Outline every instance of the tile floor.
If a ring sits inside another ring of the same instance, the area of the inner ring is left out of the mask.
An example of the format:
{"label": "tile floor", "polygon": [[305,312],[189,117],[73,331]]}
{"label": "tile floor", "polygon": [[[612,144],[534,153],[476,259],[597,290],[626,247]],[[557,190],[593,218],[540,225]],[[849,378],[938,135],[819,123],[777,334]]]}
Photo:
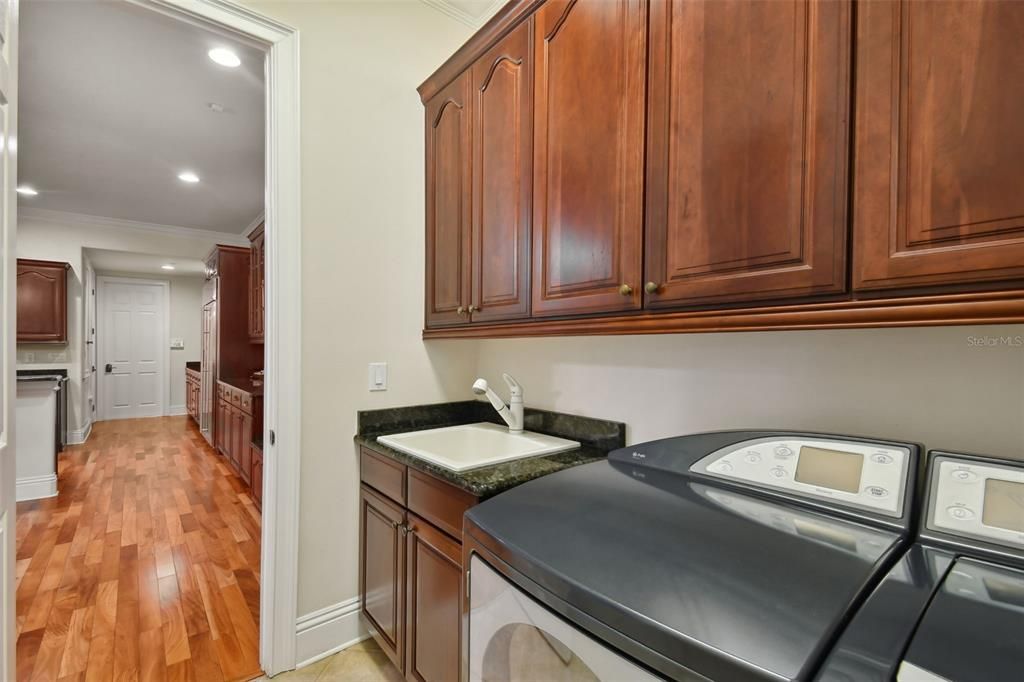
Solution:
{"label": "tile floor", "polygon": [[[376,643],[370,638],[360,643],[306,667],[273,677],[273,682],[401,682],[403,678]],[[256,682],[263,682],[270,679],[264,676],[259,678]]]}

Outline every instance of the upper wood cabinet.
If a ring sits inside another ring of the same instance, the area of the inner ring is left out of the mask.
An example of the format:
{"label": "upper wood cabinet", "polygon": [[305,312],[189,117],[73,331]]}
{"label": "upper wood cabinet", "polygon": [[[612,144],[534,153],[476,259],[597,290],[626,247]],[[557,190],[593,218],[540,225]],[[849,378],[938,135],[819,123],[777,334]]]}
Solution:
{"label": "upper wood cabinet", "polygon": [[990,282],[1024,278],[1024,87],[1024,2],[989,0],[982,2],[867,2],[859,4],[856,49],[857,70],[853,226],[853,285],[860,290]]}
{"label": "upper wood cabinet", "polygon": [[250,341],[254,343],[263,343],[264,339],[265,317],[265,232],[264,225],[262,222],[249,236],[251,247],[249,282],[249,309],[248,324]]}
{"label": "upper wood cabinet", "polygon": [[489,322],[527,317],[530,309],[530,241],[532,177],[532,65],[531,38],[532,24],[532,19],[519,26],[472,65],[472,187],[472,253],[471,264],[472,294],[469,312],[473,322]]}
{"label": "upper wood cabinet", "polygon": [[1024,323],[1024,89],[1012,85],[1024,80],[1024,2],[1009,0],[923,2],[830,0],[511,0],[418,88],[427,113],[427,338]]}
{"label": "upper wood cabinet", "polygon": [[533,282],[533,315],[538,316],[631,310],[641,306],[647,10],[646,0],[549,0],[536,11],[534,35],[535,56]]}
{"label": "upper wood cabinet", "polygon": [[16,341],[36,343],[67,343],[67,273],[70,267],[69,263],[39,260],[18,259],[16,279],[17,316]]}
{"label": "upper wood cabinet", "polygon": [[470,296],[470,269],[468,260],[471,236],[470,217],[471,195],[471,137],[470,88],[471,74],[466,72],[443,90],[427,105],[426,168],[427,189],[426,204],[427,233],[426,238],[426,321],[428,326],[464,323],[470,321],[467,314]]}
{"label": "upper wood cabinet", "polygon": [[844,291],[846,259],[846,196],[851,20],[849,2],[810,3],[803,0],[741,1],[651,0],[650,49],[647,213],[645,238],[647,307],[789,298]]}

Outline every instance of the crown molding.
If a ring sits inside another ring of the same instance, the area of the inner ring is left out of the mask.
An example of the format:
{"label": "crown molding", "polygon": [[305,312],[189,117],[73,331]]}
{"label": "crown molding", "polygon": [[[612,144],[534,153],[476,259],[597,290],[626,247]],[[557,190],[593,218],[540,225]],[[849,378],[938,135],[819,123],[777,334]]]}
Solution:
{"label": "crown molding", "polygon": [[479,17],[475,17],[464,10],[448,3],[446,0],[421,0],[422,2],[446,15],[475,30],[483,26],[497,11],[508,0],[494,0],[488,7]]}
{"label": "crown molding", "polygon": [[241,233],[242,236],[248,238],[251,233],[261,224],[265,221],[265,211],[261,211],[258,216],[251,221]]}
{"label": "crown molding", "polygon": [[18,216],[19,222],[25,219],[33,219],[61,225],[76,226],[84,225],[92,227],[123,230],[137,230],[205,241],[221,244],[240,246],[249,246],[249,240],[238,234],[178,226],[149,223],[77,213],[30,207],[26,208],[19,207]]}

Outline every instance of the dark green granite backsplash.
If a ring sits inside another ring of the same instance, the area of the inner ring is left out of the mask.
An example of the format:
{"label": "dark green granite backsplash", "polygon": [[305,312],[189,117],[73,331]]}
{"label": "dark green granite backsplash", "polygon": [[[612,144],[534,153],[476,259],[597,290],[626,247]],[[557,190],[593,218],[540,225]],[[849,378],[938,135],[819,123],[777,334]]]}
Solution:
{"label": "dark green granite backsplash", "polygon": [[[477,422],[505,423],[488,402],[470,400],[465,401],[361,411],[357,412],[357,434],[368,437]],[[625,446],[626,427],[624,423],[554,412],[526,407],[524,411],[524,429],[578,441],[585,445],[608,451]]]}

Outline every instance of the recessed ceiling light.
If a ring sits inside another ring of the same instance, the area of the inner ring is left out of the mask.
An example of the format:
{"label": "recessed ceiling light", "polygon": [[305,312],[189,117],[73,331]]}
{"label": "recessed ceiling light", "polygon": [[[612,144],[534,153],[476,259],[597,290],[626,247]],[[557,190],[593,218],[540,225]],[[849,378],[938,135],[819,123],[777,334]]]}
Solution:
{"label": "recessed ceiling light", "polygon": [[16,191],[17,193],[26,196],[35,196],[39,194],[37,190],[27,185],[17,186]]}
{"label": "recessed ceiling light", "polygon": [[237,67],[241,64],[241,60],[235,52],[225,48],[214,48],[207,53],[211,60],[220,65],[231,68]]}
{"label": "recessed ceiling light", "polygon": [[175,270],[175,265],[173,264],[164,264],[160,267],[165,270]]}
{"label": "recessed ceiling light", "polygon": [[198,183],[200,179],[198,175],[191,171],[184,171],[179,174],[178,177],[181,181],[188,183]]}

